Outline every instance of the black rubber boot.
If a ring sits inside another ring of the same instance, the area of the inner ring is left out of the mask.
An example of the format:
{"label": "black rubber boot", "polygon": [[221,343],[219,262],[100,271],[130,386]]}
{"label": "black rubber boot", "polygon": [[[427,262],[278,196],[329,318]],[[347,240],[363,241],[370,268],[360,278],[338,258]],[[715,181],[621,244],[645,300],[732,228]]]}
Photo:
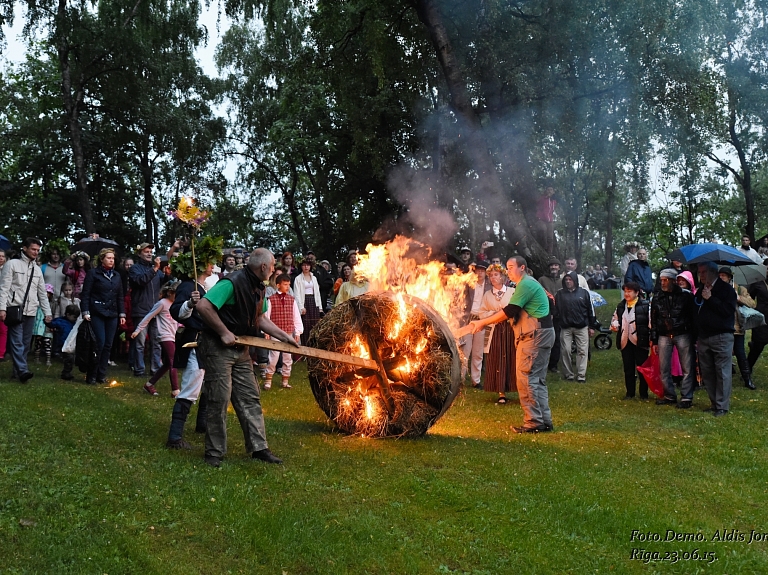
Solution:
{"label": "black rubber boot", "polygon": [[183,440],[183,434],[185,425],[192,403],[189,399],[177,399],[172,413],[172,418],[167,441],[166,446],[170,448],[180,449],[181,448],[190,448],[191,446]]}
{"label": "black rubber boot", "polygon": [[756,390],[756,387],[753,382],[751,378],[751,371],[747,370],[741,370],[741,376],[744,382],[745,387],[751,390]]}
{"label": "black rubber boot", "polygon": [[207,403],[207,397],[204,393],[199,396],[198,401],[198,408],[196,422],[195,433],[206,433],[207,425],[206,426]]}

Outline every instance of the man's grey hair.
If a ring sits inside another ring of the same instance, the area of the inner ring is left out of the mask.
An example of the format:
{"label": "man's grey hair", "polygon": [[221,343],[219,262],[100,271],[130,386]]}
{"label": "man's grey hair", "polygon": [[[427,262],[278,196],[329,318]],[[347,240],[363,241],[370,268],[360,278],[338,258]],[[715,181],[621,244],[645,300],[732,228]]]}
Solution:
{"label": "man's grey hair", "polygon": [[251,254],[248,260],[248,266],[252,269],[259,269],[263,265],[269,265],[274,260],[274,256],[271,251],[265,248],[256,248]]}
{"label": "man's grey hair", "polygon": [[704,267],[709,275],[710,274],[717,276],[719,268],[717,263],[713,262],[702,262],[698,264],[698,268]]}

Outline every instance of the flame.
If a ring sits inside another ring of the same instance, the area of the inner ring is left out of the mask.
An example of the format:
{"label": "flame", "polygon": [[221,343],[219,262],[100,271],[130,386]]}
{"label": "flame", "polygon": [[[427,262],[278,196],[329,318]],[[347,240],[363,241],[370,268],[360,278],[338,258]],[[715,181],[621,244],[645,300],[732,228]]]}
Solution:
{"label": "flame", "polygon": [[408,310],[401,292],[398,292],[395,297],[395,301],[397,304],[397,316],[393,322],[387,337],[393,341],[397,339],[401,330],[405,325],[408,319]]}
{"label": "flame", "polygon": [[414,349],[414,353],[417,355],[421,354],[426,348],[428,344],[428,340],[427,339],[423,337]]}
{"label": "flame", "polygon": [[367,419],[372,420],[376,417],[377,410],[375,402],[367,395],[363,397],[365,405],[365,415]]}
{"label": "flame", "polygon": [[[425,301],[446,321],[451,329],[455,331],[459,326],[459,315],[456,310],[462,306],[466,286],[475,286],[477,280],[475,274],[458,272],[451,275],[445,275],[443,263],[434,261],[419,264],[409,253],[414,247],[430,253],[423,245],[403,236],[397,236],[394,240],[381,245],[367,244],[367,254],[358,255],[358,263],[355,267],[355,276],[363,276],[368,279],[371,291],[390,291],[400,294],[405,293]],[[397,302],[398,306],[397,318],[389,330],[388,339],[396,339],[408,319],[408,309],[401,297]]]}
{"label": "flame", "polygon": [[356,335],[354,341],[351,345],[351,354],[355,356],[360,357],[364,359],[370,359],[370,354],[367,348],[361,340],[359,335]]}

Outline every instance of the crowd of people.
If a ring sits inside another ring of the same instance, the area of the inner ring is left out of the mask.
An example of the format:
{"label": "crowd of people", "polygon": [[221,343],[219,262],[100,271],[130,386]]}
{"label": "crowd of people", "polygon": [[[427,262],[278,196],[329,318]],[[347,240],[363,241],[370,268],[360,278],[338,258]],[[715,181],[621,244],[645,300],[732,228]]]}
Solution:
{"label": "crowd of people", "polygon": [[[280,372],[282,389],[292,389],[289,382],[294,357],[291,353],[269,352],[245,346],[229,346],[233,337],[260,334],[297,345],[305,343],[312,328],[331,307],[368,291],[368,281],[352,274],[358,256],[354,250],[334,270],[328,260],[317,261],[313,251],[306,252],[297,266],[291,251],[280,254],[277,262],[270,251],[257,249],[250,253],[240,248],[198,253],[196,277],[175,264],[186,246],[177,240],[164,257],[155,255],[155,246],[147,241],[138,245],[132,253],[119,260],[116,248],[106,247],[92,256],[78,249],[69,254],[56,242],[45,247],[39,238],[26,238],[14,259],[0,249],[0,361],[6,361],[6,350],[12,359],[12,378],[26,384],[34,375],[29,362],[43,363],[49,368],[58,357],[62,362],[61,379],[71,382],[75,365],[84,373],[84,382],[90,385],[107,384],[107,370],[123,352],[133,376],[148,376],[143,388],[151,396],[159,396],[158,385],[167,374],[174,406],[167,444],[171,448],[190,448],[182,433],[193,403],[199,402],[196,431],[206,433],[206,461],[218,466],[226,450],[225,407],[231,399],[240,419],[252,457],[273,463],[279,462],[266,445],[255,372],[263,378],[263,388],[270,390],[275,373]],[[200,348],[183,346],[196,341]]]}
{"label": "crowd of people", "polygon": [[[626,245],[627,254],[621,263],[623,278],[611,278],[617,288],[621,286],[623,297],[613,314],[610,329],[615,333],[622,360],[626,392],[623,399],[649,400],[649,385],[637,367],[646,366],[650,354],[658,356],[658,375],[663,388],[655,404],[687,409],[693,406],[694,392],[698,389],[706,390],[710,402],[704,410],[718,417],[729,413],[733,371],[738,371],[745,387],[754,391],[753,369],[768,341],[768,326],[760,324],[768,312],[768,284],[762,278],[748,285],[738,285],[731,267],[706,262],[687,269],[681,261],[672,260],[656,274],[652,272],[645,249],[634,241]],[[519,390],[521,380],[530,388],[525,393],[530,398],[543,375],[534,372],[521,376],[520,366],[515,369],[519,338],[505,335],[515,326],[513,321],[506,328],[501,311],[513,318],[516,283],[499,265],[489,265],[482,257],[469,268],[476,270],[477,284],[470,296],[468,320],[477,333],[463,336],[462,346],[472,387],[481,387],[481,373],[485,371],[484,390],[497,394],[496,403],[508,403],[507,392]],[[549,299],[554,339],[547,351],[549,372],[559,373],[565,381],[586,382],[590,339],[601,326],[597,320],[590,291],[606,285],[594,268],[579,273],[576,258],[566,258],[563,271],[559,259],[551,256],[548,273],[539,277],[538,282]],[[744,236],[739,251],[760,266],[768,265],[768,241],[762,242],[763,254],[751,248],[749,238]],[[524,430],[546,431],[552,424],[545,418],[530,417],[525,406]],[[745,344],[746,334],[750,329],[752,333],[748,354]],[[489,329],[477,329],[490,321]],[[753,326],[745,316],[756,318]]]}
{"label": "crowd of people", "polygon": [[[13,377],[23,384],[34,376],[28,361],[48,364],[60,356],[62,364],[61,379],[72,380],[75,363],[83,373],[86,385],[105,384],[108,370],[122,350],[134,376],[148,376],[143,390],[159,397],[158,385],[167,373],[174,404],[167,442],[168,448],[190,448],[182,434],[193,404],[199,403],[195,430],[206,433],[206,462],[218,467],[226,452],[226,408],[231,400],[245,434],[247,448],[254,458],[273,463],[281,462],[267,447],[257,376],[269,391],[279,370],[281,388],[288,389],[295,355],[236,344],[236,337],[264,335],[297,347],[306,344],[313,327],[332,307],[368,291],[368,281],[355,272],[358,252],[352,251],[335,266],[308,250],[298,262],[289,250],[276,257],[266,249],[198,252],[195,274],[177,263],[190,254],[178,240],[163,258],[156,256],[154,245],[145,241],[120,260],[115,248],[107,247],[92,255],[79,250],[67,255],[58,244],[44,247],[38,238],[27,238],[13,260],[0,249],[0,361],[11,355]],[[590,339],[599,327],[590,290],[614,283],[624,291],[611,323],[622,359],[627,399],[648,399],[648,384],[638,370],[651,353],[658,355],[663,394],[655,403],[690,409],[696,388],[706,388],[714,416],[725,415],[730,410],[731,356],[735,355],[744,385],[753,390],[752,369],[768,341],[768,326],[754,328],[749,354],[745,350],[745,327],[739,305],[768,314],[768,285],[764,280],[745,287],[734,283],[732,269],[707,262],[689,271],[678,260],[661,270],[655,283],[645,249],[633,243],[627,244],[621,278],[607,277],[599,265],[580,272],[576,258],[550,258],[547,273],[535,280],[524,257],[491,257],[486,253],[494,244],[485,241],[476,255],[466,246],[444,260],[445,273],[474,273],[475,285],[467,288],[462,305],[460,343],[471,385],[494,394],[497,404],[509,402],[508,393],[517,391],[524,416],[522,426],[512,426],[516,433],[549,432],[553,427],[546,383],[547,373],[559,373],[565,382],[586,383]],[[742,254],[762,264],[763,258],[743,238]],[[768,243],[760,249],[768,257]]]}

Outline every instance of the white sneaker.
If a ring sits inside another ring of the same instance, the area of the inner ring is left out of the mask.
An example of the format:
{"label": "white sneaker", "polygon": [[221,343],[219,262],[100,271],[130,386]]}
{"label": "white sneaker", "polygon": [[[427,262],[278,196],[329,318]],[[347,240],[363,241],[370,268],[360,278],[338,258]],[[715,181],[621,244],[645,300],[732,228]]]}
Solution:
{"label": "white sneaker", "polygon": [[271,380],[266,380],[263,386],[265,390],[267,390],[271,389]]}
{"label": "white sneaker", "polygon": [[111,360],[109,360],[108,363],[108,365],[112,367],[116,367],[118,364],[115,362]]}

